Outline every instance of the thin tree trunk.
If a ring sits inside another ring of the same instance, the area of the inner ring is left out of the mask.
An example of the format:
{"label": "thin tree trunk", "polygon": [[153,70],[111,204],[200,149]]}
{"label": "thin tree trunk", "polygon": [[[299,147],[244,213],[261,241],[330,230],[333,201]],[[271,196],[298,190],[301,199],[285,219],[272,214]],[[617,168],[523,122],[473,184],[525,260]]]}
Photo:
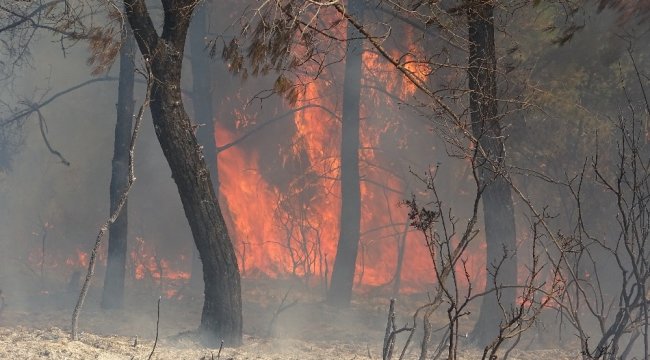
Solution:
{"label": "thin tree trunk", "polygon": [[[470,45],[469,64],[470,109],[473,135],[477,138],[480,145],[487,154],[488,159],[478,159],[480,183],[486,187],[483,194],[483,205],[487,251],[487,288],[496,286],[516,284],[516,238],[513,203],[510,186],[499,172],[503,170],[505,152],[504,139],[499,121],[498,108],[496,96],[496,60],[494,30],[494,5],[490,2],[476,2],[470,3],[468,10],[469,41]],[[515,291],[512,289],[500,290],[500,300],[494,292],[484,296],[481,306],[479,318],[472,333],[473,340],[480,346],[484,346],[493,340],[498,333],[498,326],[504,317],[497,301],[500,301],[504,309],[508,310],[515,300]],[[493,275],[494,265],[501,264],[496,280]],[[505,252],[507,259],[501,263]]]}
{"label": "thin tree trunk", "polygon": [[[110,185],[110,214],[114,213],[121,195],[128,184],[128,174],[129,148],[133,123],[134,101],[133,97],[135,74],[134,56],[135,52],[135,42],[130,28],[126,27],[123,36],[122,46],[120,50],[120,63],[117,110],[117,119],[115,128],[114,149],[112,164],[112,173]],[[125,203],[119,216],[109,229],[109,237],[107,263],[101,306],[105,309],[114,309],[123,307],[124,297],[124,287],[127,250],[128,217],[127,210],[127,204]]]}
{"label": "thin tree trunk", "polygon": [[155,131],[172,172],[172,176],[177,185],[185,213],[202,260],[205,290],[205,295],[200,328],[207,341],[216,345],[221,340],[232,347],[242,343],[242,309],[240,276],[234,249],[229,237],[224,219],[218,203],[202,151],[193,132],[193,126],[184,108],[181,96],[181,69],[185,42],[192,13],[196,4],[195,0],[177,0],[170,3],[164,1],[165,13],[162,35],[158,35],[148,14],[144,0],[127,0],[127,14],[141,52],[151,66],[151,72],[154,79],[150,106]]}
{"label": "thin tree trunk", "polygon": [[[360,35],[354,26],[349,24],[347,30],[348,43],[346,53],[346,61],[344,79],[342,118],[341,165],[340,177],[341,181],[341,211],[340,232],[338,244],[327,301],[332,305],[345,306],[350,305],[360,236],[361,201],[360,195],[359,156],[360,110],[360,101],[362,70],[362,49],[363,43]],[[351,0],[348,10],[358,18],[362,18],[363,4],[361,0]]]}

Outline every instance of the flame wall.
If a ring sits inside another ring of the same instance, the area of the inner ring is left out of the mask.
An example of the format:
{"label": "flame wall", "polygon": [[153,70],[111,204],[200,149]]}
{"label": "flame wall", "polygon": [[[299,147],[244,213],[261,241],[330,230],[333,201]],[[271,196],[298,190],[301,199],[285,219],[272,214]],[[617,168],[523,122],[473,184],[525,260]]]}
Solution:
{"label": "flame wall", "polygon": [[[341,129],[341,104],[343,64],[331,65],[318,80],[304,79],[307,84],[293,108],[297,109],[288,123],[282,126],[289,134],[282,140],[259,135],[255,143],[230,148],[219,155],[218,166],[224,210],[230,212],[230,228],[238,250],[240,266],[244,276],[259,276],[280,277],[293,275],[301,277],[312,283],[318,283],[331,274],[338,241],[341,203],[339,178]],[[415,94],[416,88],[389,64],[382,62],[377,54],[365,50],[362,88],[360,168],[361,178],[361,236],[355,281],[356,289],[367,289],[391,284],[395,281],[400,245],[405,244],[404,262],[400,277],[402,291],[417,291],[434,282],[433,267],[424,239],[407,226],[407,209],[399,204],[416,190],[406,157],[416,157],[425,163],[446,155],[433,152],[422,153],[423,148],[433,150],[432,137],[420,123],[413,126],[413,118],[401,108],[400,99],[408,99]],[[250,122],[237,120],[235,126],[227,128],[228,117],[241,118],[238,112],[228,115],[223,113],[217,120],[216,136],[218,145],[228,144],[247,131],[246,127],[238,129],[237,124]],[[469,272],[480,274],[484,266],[482,251],[475,251],[476,257],[469,262]],[[270,170],[261,158],[270,156],[259,152],[274,149],[278,168]],[[280,142],[278,147],[260,150],[259,143]],[[416,74],[425,76],[428,69],[409,64]],[[289,185],[281,186],[274,179],[278,172],[289,172],[280,176]],[[421,141],[428,136],[424,147],[412,146],[409,141]]]}

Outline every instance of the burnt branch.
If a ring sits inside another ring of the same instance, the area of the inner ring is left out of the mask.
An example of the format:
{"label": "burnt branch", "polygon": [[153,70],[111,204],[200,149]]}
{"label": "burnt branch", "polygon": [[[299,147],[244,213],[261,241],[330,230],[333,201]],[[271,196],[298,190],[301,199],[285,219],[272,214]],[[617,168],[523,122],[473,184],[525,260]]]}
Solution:
{"label": "burnt branch", "polygon": [[58,4],[63,2],[65,0],[54,0],[49,2],[41,4],[32,11],[24,15],[10,9],[10,8],[0,5],[0,10],[5,12],[16,17],[16,20],[5,25],[0,28],[0,33],[11,30],[17,28],[27,22],[31,23],[34,26],[38,26],[38,23],[33,19],[42,12],[49,10]]}
{"label": "burnt branch", "polygon": [[47,126],[44,118],[42,114],[39,110],[34,110],[38,116],[39,120],[39,127],[42,138],[46,146],[50,152],[52,154],[59,158],[61,163],[66,166],[70,166],[70,162],[57,150],[53,148],[47,136]]}
{"label": "burnt branch", "polygon": [[86,86],[94,83],[108,81],[117,81],[117,78],[111,77],[103,77],[101,78],[96,78],[88,80],[61,91],[39,102],[35,102],[26,100],[23,101],[25,108],[14,112],[12,116],[1,121],[0,126],[3,126],[11,124],[24,120],[34,113],[40,110],[51,103],[58,98],[85,87]]}
{"label": "burnt branch", "polygon": [[160,313],[160,307],[162,296],[159,296],[157,303],[157,316],[156,325],[155,340],[151,351],[148,357],[148,360],[152,360],[151,359],[154,353],[158,342],[159,336]]}
{"label": "burnt branch", "polygon": [[90,286],[94,273],[97,254],[104,236],[111,224],[113,224],[120,215],[122,209],[127,201],[128,195],[135,181],[135,165],[134,160],[136,141],[138,137],[141,123],[144,116],[144,111],[150,100],[151,90],[153,82],[149,65],[145,63],[147,71],[147,88],[144,100],[137,113],[129,147],[129,173],[127,185],[119,199],[118,204],[114,211],[103,225],[101,226],[91,252],[86,276],[72,315],[71,336],[71,340],[78,340],[78,319]]}
{"label": "burnt branch", "polygon": [[274,312],[271,320],[267,329],[266,337],[270,337],[273,336],[274,328],[275,323],[281,313],[286,310],[294,306],[298,303],[297,299],[289,303],[286,303],[287,298],[292,288],[289,288],[285,293],[278,307]]}
{"label": "burnt branch", "polygon": [[[649,151],[643,119],[639,118],[637,109],[647,110],[648,102],[644,92],[639,103],[634,103],[624,87],[628,103],[627,111],[612,121],[615,145],[610,154],[597,147],[591,157],[585,160],[575,176],[568,176],[564,182],[553,182],[566,187],[576,208],[576,217],[572,234],[551,231],[544,211],[537,211],[529,200],[513,185],[514,190],[531,210],[544,231],[549,245],[555,247],[554,251],[546,251],[546,261],[554,269],[553,276],[559,283],[558,291],[547,293],[553,306],[574,330],[580,343],[582,359],[611,359],[633,356],[648,358],[650,347],[647,331],[650,327],[646,314],[649,309],[648,290],[650,255],[650,170]],[[590,196],[589,189],[595,190],[605,200],[607,214],[597,222],[610,224],[611,230],[604,236],[594,234],[599,233],[589,211]],[[643,341],[643,347],[634,347],[636,341]],[[639,83],[643,85],[640,73],[636,70]],[[591,322],[596,324],[595,330],[586,325]]]}

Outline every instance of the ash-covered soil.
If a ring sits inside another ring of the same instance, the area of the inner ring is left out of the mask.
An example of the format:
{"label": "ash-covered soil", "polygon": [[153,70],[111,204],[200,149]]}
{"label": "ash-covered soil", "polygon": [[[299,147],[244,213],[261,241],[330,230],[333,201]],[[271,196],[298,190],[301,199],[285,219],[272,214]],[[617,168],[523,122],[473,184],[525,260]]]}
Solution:
{"label": "ash-covered soil", "polygon": [[[238,348],[211,348],[204,345],[193,331],[199,325],[201,306],[200,291],[184,289],[179,297],[161,300],[159,339],[152,359],[234,359],[380,359],[389,296],[378,294],[357,296],[352,307],[345,309],[332,308],[322,302],[322,293],[296,283],[275,280],[255,281],[244,281],[244,345]],[[4,292],[7,305],[0,315],[0,359],[148,359],[153,346],[156,331],[157,289],[152,287],[127,287],[128,296],[123,310],[102,310],[98,305],[100,292],[98,288],[92,289],[79,322],[81,333],[79,341],[71,341],[69,337],[69,325],[76,294],[56,290],[57,287],[26,290],[14,296],[8,291]],[[579,359],[573,343],[560,349],[557,343],[547,344],[536,335],[520,341],[520,350],[516,349],[510,353],[509,359]],[[426,295],[400,296],[396,312],[399,325],[410,321],[414,309],[425,302]],[[284,295],[290,288],[285,305],[295,303],[280,314],[271,327],[271,319],[278,308]],[[463,359],[480,359],[480,351],[463,344]],[[417,359],[419,355],[419,339],[417,333],[406,359]],[[434,328],[444,325],[444,318],[442,314],[434,320]],[[400,350],[404,337],[397,343]]]}
{"label": "ash-covered soil", "polygon": [[[58,360],[75,359],[100,359],[109,360],[148,359],[153,347],[152,341],[140,341],[134,347],[134,338],[123,336],[98,335],[84,332],[79,341],[70,341],[68,332],[56,327],[43,329],[20,327],[0,327],[0,359],[54,359]],[[197,341],[191,337],[177,338],[173,337],[161,340],[155,349],[152,359],[196,360],[203,359],[258,359],[262,360],[281,359],[293,360],[314,359],[380,359],[381,355],[375,343],[372,349],[365,344],[336,341],[308,341],[292,339],[261,339],[245,335],[243,346],[235,349],[224,348],[219,355],[219,349],[205,348]],[[577,359],[564,351],[558,350],[515,351],[509,358],[516,359]],[[463,353],[463,359],[480,359],[480,353],[474,349]],[[417,360],[418,354],[413,353],[408,358]]]}
{"label": "ash-covered soil", "polygon": [[[151,353],[153,344],[152,340],[140,341],[134,346],[134,337],[101,335],[83,333],[79,341],[70,341],[68,332],[56,327],[44,329],[20,327],[0,327],[0,359],[100,359],[110,360],[125,359],[147,359]],[[246,336],[242,347],[234,349],[224,348],[219,355],[219,349],[207,348],[203,346],[193,336],[173,337],[160,340],[151,359],[189,359],[193,360],[206,359],[340,359],[367,358],[366,349],[360,344],[351,344],[339,342],[322,343],[288,339],[281,340],[277,339],[269,340]]]}

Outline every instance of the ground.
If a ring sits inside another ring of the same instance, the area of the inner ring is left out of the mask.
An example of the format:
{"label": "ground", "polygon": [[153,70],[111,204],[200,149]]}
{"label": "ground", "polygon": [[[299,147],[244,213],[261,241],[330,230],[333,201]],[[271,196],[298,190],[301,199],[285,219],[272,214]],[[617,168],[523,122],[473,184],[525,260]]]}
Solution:
{"label": "ground", "polygon": [[[205,348],[193,332],[200,320],[200,298],[186,289],[181,297],[162,300],[158,343],[151,359],[222,359],[242,360],[247,359],[380,359],[389,297],[378,294],[357,296],[353,305],[347,309],[336,309],[323,304],[320,292],[291,281],[268,280],[244,281],[244,346],[234,349]],[[130,288],[124,311],[105,311],[98,307],[99,288],[92,290],[79,322],[81,333],[79,342],[69,340],[69,323],[75,295],[64,291],[42,290],[16,302],[6,290],[7,306],[0,315],[0,359],[148,359],[152,350],[156,328],[156,305],[155,286]],[[528,344],[522,340],[521,347],[528,350],[514,350],[510,355],[510,359],[579,359],[578,353],[567,350],[541,348],[534,337]],[[397,320],[400,325],[409,320],[413,309],[425,300],[425,293],[398,297]],[[296,304],[279,314],[274,326],[269,330],[272,317],[288,289],[287,304],[297,300]],[[463,351],[463,359],[480,359],[480,352],[468,346]],[[416,334],[414,345],[406,355],[407,359],[417,359],[419,341]],[[434,326],[445,323],[442,317],[434,320]]]}

